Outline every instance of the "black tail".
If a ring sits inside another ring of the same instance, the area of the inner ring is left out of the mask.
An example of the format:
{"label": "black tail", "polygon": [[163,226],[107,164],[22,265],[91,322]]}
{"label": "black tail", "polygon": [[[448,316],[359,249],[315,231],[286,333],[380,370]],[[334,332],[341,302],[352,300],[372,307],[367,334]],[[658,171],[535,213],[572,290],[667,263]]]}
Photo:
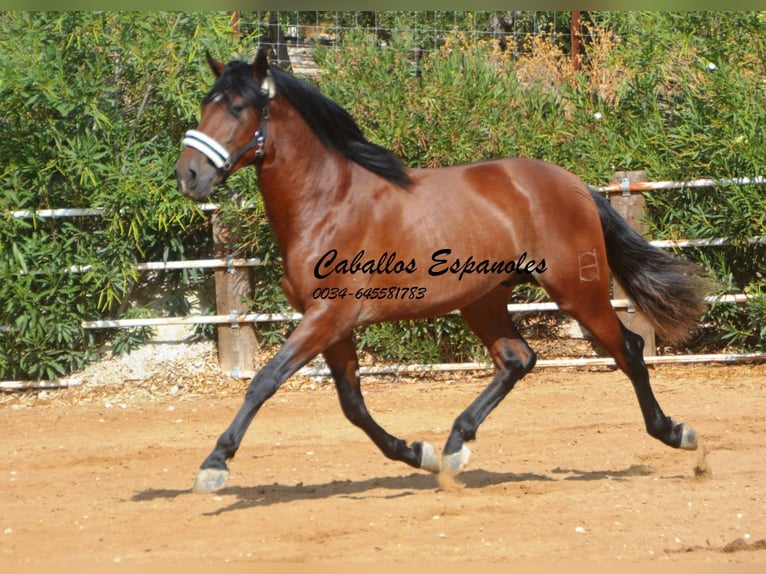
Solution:
{"label": "black tail", "polygon": [[598,208],[605,238],[608,262],[614,277],[628,294],[636,308],[646,316],[664,342],[671,344],[680,343],[688,338],[691,330],[707,307],[704,297],[706,291],[712,288],[713,283],[702,268],[695,264],[680,258],[672,256],[651,245],[623,219],[604,197],[591,188],[591,192]]}

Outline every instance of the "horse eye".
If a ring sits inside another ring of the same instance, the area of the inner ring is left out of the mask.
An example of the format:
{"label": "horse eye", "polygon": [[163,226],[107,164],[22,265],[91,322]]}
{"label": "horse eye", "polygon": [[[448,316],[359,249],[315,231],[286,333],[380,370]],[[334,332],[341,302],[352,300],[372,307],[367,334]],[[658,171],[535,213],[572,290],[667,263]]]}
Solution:
{"label": "horse eye", "polygon": [[241,104],[233,104],[231,107],[231,111],[233,115],[238,116],[243,112],[244,108],[245,107]]}

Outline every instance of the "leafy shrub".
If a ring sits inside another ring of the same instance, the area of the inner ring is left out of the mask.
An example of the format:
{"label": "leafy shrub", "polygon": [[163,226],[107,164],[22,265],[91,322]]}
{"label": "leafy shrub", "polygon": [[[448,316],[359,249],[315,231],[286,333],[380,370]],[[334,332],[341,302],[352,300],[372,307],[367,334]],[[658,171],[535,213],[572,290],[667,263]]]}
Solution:
{"label": "leafy shrub", "polygon": [[[234,57],[236,45],[225,13],[99,13],[77,12],[45,13],[4,12],[0,18],[0,123],[4,136],[0,141],[0,327],[0,378],[56,378],[92,360],[99,346],[116,333],[83,330],[82,320],[130,316],[134,290],[153,288],[191,290],[204,274],[197,273],[138,274],[131,265],[137,261],[177,259],[203,253],[210,243],[198,208],[175,191],[172,171],[182,133],[197,119],[201,91],[200,76],[206,68],[203,49]],[[54,219],[12,217],[12,211],[68,207],[102,207],[104,216]],[[146,339],[147,331],[119,332],[115,350],[126,350]]]}
{"label": "leafy shrub", "polygon": [[[134,271],[135,261],[206,257],[211,249],[209,226],[194,204],[176,193],[172,172],[182,133],[196,122],[200,100],[211,80],[204,58],[205,48],[221,59],[252,54],[253,38],[234,39],[226,13],[3,13],[0,22],[0,204],[0,378],[52,378],[83,366],[108,339],[118,351],[142,343],[148,331],[85,331],[82,320],[143,315],[154,308],[150,297],[137,297],[155,290],[172,294],[177,313],[185,310],[188,295],[210,277],[207,273],[190,271],[156,274]],[[766,159],[764,90],[766,17],[757,13],[592,12],[587,19],[591,34],[583,46],[580,73],[573,73],[567,47],[556,34],[541,34],[523,51],[459,34],[428,35],[417,74],[411,51],[425,36],[415,34],[421,13],[361,13],[342,21],[394,22],[399,32],[345,33],[340,49],[315,50],[324,74],[317,80],[322,91],[348,109],[371,139],[397,152],[409,166],[431,167],[505,156],[540,157],[569,169],[596,186],[620,170],[646,170],[650,179],[684,179],[763,175]],[[711,305],[696,348],[763,350],[766,339],[765,246],[746,239],[766,235],[764,186],[728,186],[720,188],[647,193],[650,238],[730,237],[726,246],[681,251],[711,271],[722,285],[721,292],[747,292],[754,297],[747,305]],[[278,255],[250,169],[231,178],[230,186],[241,191],[241,204],[221,198],[222,216],[243,239],[231,250],[245,257],[260,257],[266,264],[256,268],[252,308],[259,313],[290,312],[280,288]],[[484,353],[455,315],[431,320],[369,327],[359,332],[361,348],[384,359],[427,361],[474,360]],[[102,218],[13,218],[13,210],[101,206]],[[278,344],[293,324],[258,325],[261,342]],[[422,18],[449,18],[424,12]]]}
{"label": "leafy shrub", "polygon": [[[504,156],[538,157],[569,168],[594,186],[607,181],[616,170],[645,170],[651,179],[723,178],[762,174],[766,160],[763,37],[766,27],[763,17],[750,13],[705,15],[596,13],[595,40],[585,46],[581,73],[572,73],[570,56],[545,35],[536,36],[531,54],[514,59],[490,43],[470,43],[459,32],[448,38],[440,49],[425,56],[420,77],[413,75],[409,39],[391,49],[381,49],[375,38],[355,38],[341,49],[321,52],[321,63],[327,71],[320,81],[323,91],[349,109],[372,139],[396,151],[411,166],[439,166]],[[755,297],[747,305],[713,304],[704,319],[709,328],[698,337],[697,347],[764,350],[766,319],[763,311],[766,252],[763,243],[748,243],[746,238],[766,235],[766,196],[762,186],[728,186],[724,188],[647,193],[649,238],[731,238],[727,246],[682,251],[682,255],[699,262],[723,284],[721,292],[746,292]],[[406,327],[394,329],[387,342],[395,359]],[[441,340],[439,324],[432,324],[431,340]]]}

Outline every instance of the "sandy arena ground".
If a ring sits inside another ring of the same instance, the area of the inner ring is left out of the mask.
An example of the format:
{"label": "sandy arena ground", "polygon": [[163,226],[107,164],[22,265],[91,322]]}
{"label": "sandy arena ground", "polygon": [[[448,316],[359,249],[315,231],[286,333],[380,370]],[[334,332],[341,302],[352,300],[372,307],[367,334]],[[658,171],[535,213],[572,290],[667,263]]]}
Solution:
{"label": "sandy arena ground", "polygon": [[[479,430],[469,467],[459,478],[464,487],[443,491],[434,476],[385,459],[365,436],[344,419],[330,381],[289,381],[258,414],[232,466],[228,487],[210,496],[189,491],[198,467],[239,406],[246,382],[212,376],[201,350],[196,374],[181,373],[170,363],[148,378],[122,372],[122,380],[83,384],[66,390],[0,394],[0,561],[41,563],[294,562],[562,562],[766,562],[766,364],[727,366],[663,366],[652,369],[653,387],[666,413],[697,428],[707,453],[673,450],[646,436],[630,382],[619,372],[607,370],[538,369],[524,379]],[[486,372],[403,380],[379,379],[365,382],[367,405],[382,426],[409,441],[423,439],[442,446],[454,418],[489,381]]]}

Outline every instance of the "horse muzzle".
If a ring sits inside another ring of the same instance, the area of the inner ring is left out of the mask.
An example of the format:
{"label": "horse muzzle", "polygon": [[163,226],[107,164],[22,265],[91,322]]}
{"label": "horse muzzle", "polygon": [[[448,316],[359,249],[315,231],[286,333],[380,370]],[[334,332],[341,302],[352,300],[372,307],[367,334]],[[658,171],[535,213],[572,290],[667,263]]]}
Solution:
{"label": "horse muzzle", "polygon": [[178,184],[178,188],[184,196],[191,198],[197,201],[203,201],[207,199],[216,185],[223,179],[219,170],[209,162],[207,158],[200,153],[188,147],[180,156],[175,167],[175,172]]}

